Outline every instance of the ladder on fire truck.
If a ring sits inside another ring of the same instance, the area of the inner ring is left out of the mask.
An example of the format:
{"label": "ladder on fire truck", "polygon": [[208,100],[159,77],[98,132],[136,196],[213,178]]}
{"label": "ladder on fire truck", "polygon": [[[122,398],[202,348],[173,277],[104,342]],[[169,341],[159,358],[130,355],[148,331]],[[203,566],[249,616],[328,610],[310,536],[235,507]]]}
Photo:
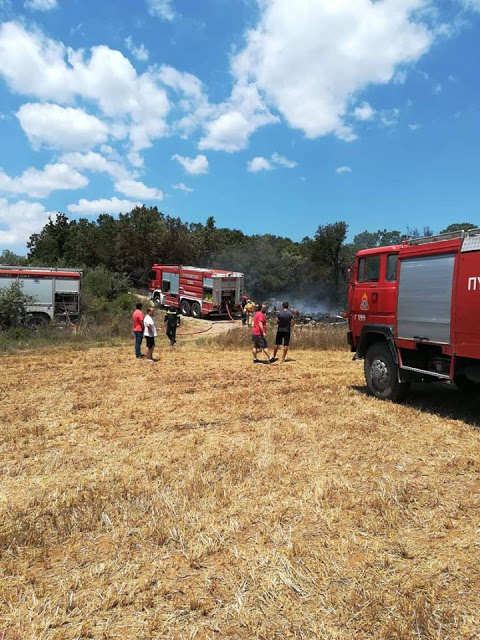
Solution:
{"label": "ladder on fire truck", "polygon": [[458,238],[462,238],[471,237],[471,238],[480,236],[480,228],[469,230],[461,230],[453,232],[449,232],[435,235],[431,236],[413,237],[407,239],[405,243],[412,246],[415,245],[419,245],[426,244],[434,242],[442,241],[446,241]]}

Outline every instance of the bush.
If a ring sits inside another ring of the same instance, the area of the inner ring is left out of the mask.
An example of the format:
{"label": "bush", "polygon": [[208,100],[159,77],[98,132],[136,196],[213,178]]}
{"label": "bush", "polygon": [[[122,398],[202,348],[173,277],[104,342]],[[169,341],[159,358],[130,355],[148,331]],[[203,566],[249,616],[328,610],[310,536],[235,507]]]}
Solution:
{"label": "bush", "polygon": [[83,292],[86,299],[93,298],[103,298],[107,300],[113,300],[120,295],[128,292],[130,285],[128,279],[125,275],[110,272],[102,266],[85,271],[83,278]]}
{"label": "bush", "polygon": [[22,285],[18,282],[14,282],[6,288],[0,289],[0,328],[5,329],[13,327],[18,327],[24,323],[26,316],[26,306],[32,302],[32,298],[22,292]]}

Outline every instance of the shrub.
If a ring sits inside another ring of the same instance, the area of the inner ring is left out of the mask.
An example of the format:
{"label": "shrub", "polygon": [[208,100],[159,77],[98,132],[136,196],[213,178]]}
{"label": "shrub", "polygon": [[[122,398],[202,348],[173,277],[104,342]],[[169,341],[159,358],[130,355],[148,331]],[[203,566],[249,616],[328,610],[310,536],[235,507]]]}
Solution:
{"label": "shrub", "polygon": [[18,282],[14,282],[7,287],[0,289],[0,328],[5,329],[13,327],[17,327],[24,323],[26,316],[26,308],[28,304],[32,302],[32,298],[22,292],[22,285]]}

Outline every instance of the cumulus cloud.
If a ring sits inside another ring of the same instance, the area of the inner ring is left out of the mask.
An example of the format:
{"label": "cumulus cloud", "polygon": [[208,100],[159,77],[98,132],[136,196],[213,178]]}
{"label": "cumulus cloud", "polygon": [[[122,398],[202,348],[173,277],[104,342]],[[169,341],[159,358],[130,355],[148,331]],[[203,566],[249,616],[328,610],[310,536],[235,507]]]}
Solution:
{"label": "cumulus cloud", "polygon": [[95,216],[104,213],[115,215],[124,212],[128,212],[137,206],[141,206],[141,202],[134,202],[127,200],[122,200],[115,197],[108,199],[86,200],[88,199],[81,198],[77,204],[70,204],[67,208],[70,213],[77,215]]}
{"label": "cumulus cloud", "polygon": [[25,0],[24,6],[29,9],[44,11],[48,11],[53,9],[57,7],[57,0]]}
{"label": "cumulus cloud", "polygon": [[53,212],[46,211],[45,207],[40,203],[21,200],[13,203],[8,201],[4,198],[0,198],[0,245],[4,248],[23,248],[32,234],[40,231],[47,222],[49,217],[56,216]]}
{"label": "cumulus cloud", "polygon": [[462,4],[465,9],[469,9],[471,10],[480,12],[480,0],[460,0],[461,5]]}
{"label": "cumulus cloud", "polygon": [[247,170],[254,173],[262,171],[269,171],[273,169],[273,168],[269,160],[261,156],[255,157],[247,163]]}
{"label": "cumulus cloud", "polygon": [[140,199],[143,201],[152,200],[162,200],[164,196],[163,192],[159,189],[147,187],[144,183],[130,178],[129,178],[116,181],[114,187],[116,191],[125,195],[128,197]]}
{"label": "cumulus cloud", "polygon": [[173,185],[172,184],[172,188],[176,190],[180,190],[186,192],[191,192],[195,191],[191,188],[185,185],[184,183],[180,182],[180,183]]}
{"label": "cumulus cloud", "polygon": [[271,161],[276,164],[282,167],[287,168],[293,168],[297,166],[297,163],[293,161],[289,160],[284,156],[279,154],[276,152],[274,152],[271,157]]}
{"label": "cumulus cloud", "polygon": [[72,104],[77,97],[96,103],[105,116],[113,120],[116,127],[109,128],[116,137],[128,135],[132,152],[137,154],[143,149],[150,147],[153,140],[167,134],[166,119],[170,106],[165,89],[160,86],[155,76],[149,71],[139,75],[130,62],[121,52],[103,45],[92,47],[89,55],[83,50],[74,50],[66,47],[63,43],[48,38],[38,31],[29,31],[22,25],[16,22],[5,22],[0,27],[0,74],[13,92],[37,98],[43,101],[52,101],[63,104]]}
{"label": "cumulus cloud", "polygon": [[360,121],[367,121],[373,119],[375,112],[373,108],[371,107],[369,103],[365,101],[354,110],[353,114],[356,119]]}
{"label": "cumulus cloud", "polygon": [[234,86],[231,96],[226,102],[219,105],[213,109],[208,120],[204,123],[205,135],[200,141],[198,147],[204,149],[223,150],[231,153],[246,148],[250,135],[259,127],[278,122],[279,118],[271,113],[264,103],[257,88],[251,83],[239,82]]}
{"label": "cumulus cloud", "polygon": [[[95,152],[90,151],[86,153],[74,152],[64,154],[60,157],[60,161],[72,168],[85,171],[104,173],[116,180],[120,180],[132,177],[132,174],[120,163],[113,160],[109,160],[100,154]],[[102,146],[104,153],[113,153],[113,149],[107,145]]]}
{"label": "cumulus cloud", "polygon": [[125,40],[125,44],[128,50],[132,53],[133,57],[140,61],[147,61],[149,57],[149,53],[144,44],[140,43],[139,45],[135,45],[133,41],[131,36],[128,36]]}
{"label": "cumulus cloud", "polygon": [[350,173],[352,172],[352,169],[348,166],[340,166],[335,169],[337,174]]}
{"label": "cumulus cloud", "polygon": [[108,126],[96,117],[88,114],[81,109],[69,107],[65,108],[55,104],[47,103],[28,103],[21,106],[16,115],[23,130],[34,147],[46,146],[55,149],[87,149],[106,141],[108,134]]}
{"label": "cumulus cloud", "polygon": [[346,119],[351,98],[372,84],[385,84],[391,82],[398,67],[413,63],[429,50],[434,37],[427,27],[414,13],[423,6],[425,0],[384,0],[378,3],[367,0],[332,1],[328,0],[296,0],[261,0],[261,15],[258,25],[246,33],[246,47],[233,60],[232,69],[237,82],[252,83],[265,97],[268,105],[275,107],[292,127],[301,129],[309,139],[332,133],[349,142],[357,137]]}
{"label": "cumulus cloud", "polygon": [[271,155],[270,159],[260,156],[255,157],[247,163],[247,169],[249,172],[270,171],[277,167],[289,168],[293,168],[297,166],[296,162],[291,161],[284,156],[275,152]]}
{"label": "cumulus cloud", "polygon": [[172,6],[171,0],[147,0],[147,8],[150,15],[154,16],[166,21],[170,21],[174,20],[175,16]]}
{"label": "cumulus cloud", "polygon": [[25,194],[33,197],[44,198],[50,195],[53,191],[62,190],[73,190],[85,187],[88,183],[88,179],[77,171],[63,163],[47,164],[42,171],[31,167],[25,170],[21,176],[13,178],[5,174],[0,168],[0,192],[15,194]]}
{"label": "cumulus cloud", "polygon": [[184,157],[177,154],[172,156],[172,160],[176,160],[185,170],[188,173],[194,175],[204,174],[208,172],[209,164],[207,157],[204,155],[198,155],[194,158]]}

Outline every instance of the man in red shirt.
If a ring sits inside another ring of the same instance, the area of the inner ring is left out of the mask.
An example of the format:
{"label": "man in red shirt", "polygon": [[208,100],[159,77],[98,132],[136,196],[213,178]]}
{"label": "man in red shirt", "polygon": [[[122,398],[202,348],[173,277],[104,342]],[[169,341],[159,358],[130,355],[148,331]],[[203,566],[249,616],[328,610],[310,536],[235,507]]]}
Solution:
{"label": "man in red shirt", "polygon": [[135,337],[135,352],[136,358],[142,358],[143,356],[141,353],[141,346],[143,338],[144,328],[144,316],[142,310],[142,304],[137,302],[136,308],[132,315],[133,328],[133,332]]}
{"label": "man in red shirt", "polygon": [[266,337],[267,333],[267,319],[265,314],[267,310],[267,304],[263,303],[253,318],[253,323],[252,338],[253,346],[252,350],[254,363],[262,362],[257,357],[258,351],[262,351],[268,358],[267,362],[270,363],[275,362],[279,358],[270,358]]}

